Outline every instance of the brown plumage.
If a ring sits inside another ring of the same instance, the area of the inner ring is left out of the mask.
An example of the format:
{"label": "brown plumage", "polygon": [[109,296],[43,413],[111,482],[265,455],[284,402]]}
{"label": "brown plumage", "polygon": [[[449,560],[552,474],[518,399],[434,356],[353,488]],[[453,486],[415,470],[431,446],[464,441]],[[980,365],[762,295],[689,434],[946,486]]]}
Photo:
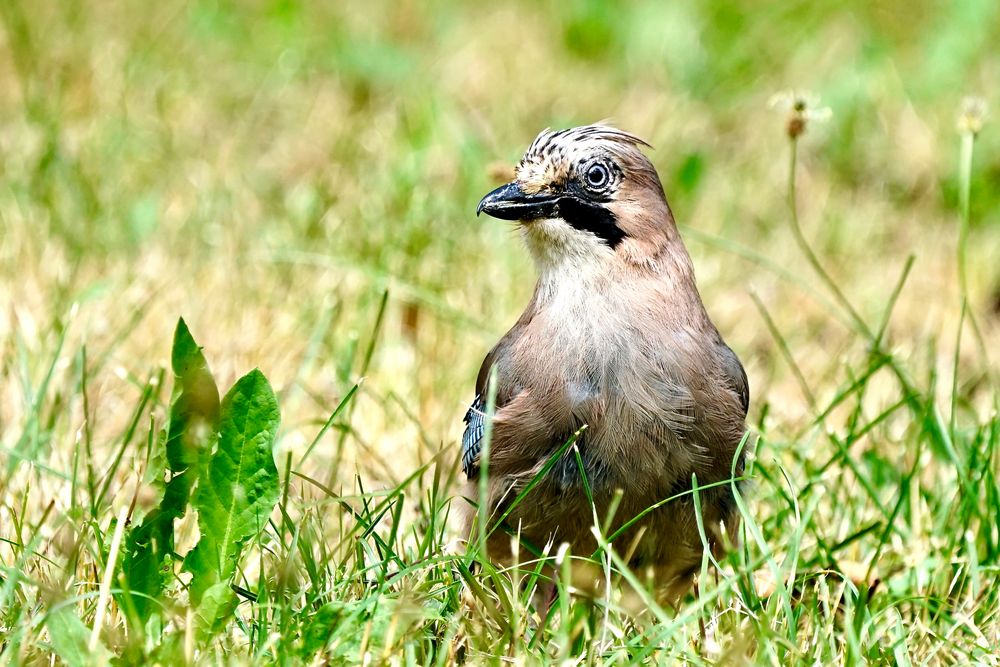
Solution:
{"label": "brown plumage", "polygon": [[[742,366],[709,319],[696,288],[691,260],[680,238],[655,169],[639,148],[647,144],[634,136],[602,124],[539,134],[517,166],[515,180],[484,197],[478,211],[518,222],[539,273],[533,297],[519,320],[488,354],[481,368],[463,442],[463,464],[470,481],[466,494],[475,500],[489,369],[496,368],[497,392],[489,459],[489,514],[496,519],[568,439],[586,424],[577,443],[598,515],[602,520],[618,488],[623,492],[613,529],[657,502],[691,488],[692,473],[702,485],[730,479],[732,471],[742,474],[742,457],[734,462],[744,431],[750,391]],[[593,517],[575,455],[569,450],[506,519],[507,528],[536,546],[568,542],[574,554],[589,555],[597,547],[591,531]],[[703,554],[690,494],[661,506],[615,542],[622,553],[639,537],[630,565],[652,571],[657,585],[673,600],[687,589]],[[739,523],[729,483],[699,492],[709,544],[716,550]],[[510,535],[497,529],[488,543],[489,556],[502,561],[510,558]]]}

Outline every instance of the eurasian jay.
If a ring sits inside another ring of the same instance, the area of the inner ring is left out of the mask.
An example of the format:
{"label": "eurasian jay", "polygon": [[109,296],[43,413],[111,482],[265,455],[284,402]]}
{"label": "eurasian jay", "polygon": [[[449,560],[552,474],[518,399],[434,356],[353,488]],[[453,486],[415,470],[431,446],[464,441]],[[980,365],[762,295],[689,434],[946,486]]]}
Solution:
{"label": "eurasian jay", "polygon": [[[494,522],[503,515],[506,530],[493,530],[487,543],[489,556],[502,562],[511,559],[511,533],[536,546],[567,543],[574,554],[589,555],[598,547],[592,530],[595,509],[602,522],[617,493],[621,494],[612,529],[668,498],[680,496],[648,513],[614,542],[620,553],[631,552],[630,566],[651,574],[660,591],[674,601],[688,589],[704,555],[691,491],[693,475],[699,487],[698,500],[709,547],[715,552],[734,539],[739,520],[730,478],[742,475],[749,388],[745,371],[708,316],[695,283],[692,262],[678,232],[656,170],[639,148],[648,145],[636,136],[603,124],[539,133],[515,169],[515,180],[485,195],[476,212],[517,223],[539,273],[533,296],[513,328],[488,352],[477,378],[475,399],[465,418],[461,463],[469,481],[464,495],[477,499],[489,378],[495,372],[495,407],[488,458],[486,514]],[[514,501],[576,432],[579,455],[567,448],[512,511]],[[471,512],[466,526],[471,530],[476,512]]]}

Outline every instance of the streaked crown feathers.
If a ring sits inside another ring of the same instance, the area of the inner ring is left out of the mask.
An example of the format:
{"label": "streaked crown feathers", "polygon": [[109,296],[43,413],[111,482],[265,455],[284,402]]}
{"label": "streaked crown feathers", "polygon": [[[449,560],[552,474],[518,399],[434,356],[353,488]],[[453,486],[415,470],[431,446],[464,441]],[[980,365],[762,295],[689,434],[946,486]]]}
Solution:
{"label": "streaked crown feathers", "polygon": [[554,131],[548,128],[539,133],[515,168],[515,175],[522,188],[530,194],[563,184],[580,165],[601,156],[613,158],[625,170],[641,177],[655,174],[652,165],[638,148],[643,147],[651,148],[649,143],[637,136],[606,124],[601,123]]}

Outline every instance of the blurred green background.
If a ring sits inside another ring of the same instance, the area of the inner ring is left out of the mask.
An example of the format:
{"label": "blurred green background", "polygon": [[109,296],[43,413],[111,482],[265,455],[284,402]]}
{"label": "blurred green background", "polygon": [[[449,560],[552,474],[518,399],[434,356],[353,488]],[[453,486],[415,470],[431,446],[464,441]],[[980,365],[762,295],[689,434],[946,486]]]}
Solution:
{"label": "blurred green background", "polygon": [[[438,440],[449,435],[486,346],[513,319],[532,288],[533,271],[508,225],[473,217],[475,204],[540,129],[608,119],[649,140],[670,201],[687,237],[711,311],[750,365],[758,407],[776,373],[769,359],[773,347],[747,297],[748,287],[760,293],[793,344],[800,335],[806,356],[830,318],[823,308],[788,310],[796,327],[785,327],[783,310],[806,292],[732,249],[735,243],[809,283],[787,236],[785,189],[787,152],[782,115],[767,108],[772,95],[785,89],[810,90],[833,112],[829,121],[811,127],[804,140],[800,189],[803,225],[863,313],[878,312],[886,297],[885,271],[917,254],[915,293],[952,290],[951,257],[956,231],[958,136],[954,125],[962,96],[976,93],[998,107],[1000,4],[989,0],[954,2],[624,3],[578,2],[472,5],[463,3],[103,2],[48,2],[4,2],[0,71],[2,262],[9,302],[43,323],[81,299],[94,305],[81,311],[115,333],[138,317],[151,326],[147,348],[126,348],[119,362],[132,371],[167,353],[168,321],[185,314],[203,339],[213,330],[252,364],[285,354],[268,372],[306,381],[288,362],[317,336],[319,364],[351,354],[341,341],[369,326],[385,285],[393,305],[384,368],[402,376],[396,390],[422,406],[421,419]],[[981,310],[996,300],[1000,205],[1000,132],[986,131],[977,143],[972,202],[972,296]],[[943,314],[919,301],[907,337],[938,334]],[[356,368],[344,360],[334,384],[346,382]]]}

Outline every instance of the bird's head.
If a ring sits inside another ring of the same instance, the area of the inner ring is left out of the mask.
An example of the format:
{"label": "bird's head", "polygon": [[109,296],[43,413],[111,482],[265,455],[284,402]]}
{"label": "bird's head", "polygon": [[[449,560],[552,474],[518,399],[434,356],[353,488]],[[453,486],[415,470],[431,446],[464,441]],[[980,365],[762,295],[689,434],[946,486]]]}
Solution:
{"label": "bird's head", "polygon": [[544,130],[534,140],[515,169],[515,180],[488,193],[480,202],[477,211],[498,218],[520,222],[529,249],[542,270],[568,265],[577,268],[598,268],[616,260],[636,265],[652,264],[677,234],[656,170],[639,148],[648,144],[636,136],[606,125],[591,125],[556,131]]}

